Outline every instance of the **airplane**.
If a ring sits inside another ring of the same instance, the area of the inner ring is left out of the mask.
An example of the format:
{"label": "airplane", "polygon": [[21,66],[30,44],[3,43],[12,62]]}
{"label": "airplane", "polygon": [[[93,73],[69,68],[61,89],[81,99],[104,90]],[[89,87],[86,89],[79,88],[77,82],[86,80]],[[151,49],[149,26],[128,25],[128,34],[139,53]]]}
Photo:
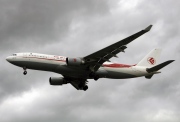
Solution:
{"label": "airplane", "polygon": [[23,74],[26,75],[27,73],[27,69],[39,70],[44,71],[48,71],[60,74],[64,77],[50,77],[49,80],[50,85],[63,85],[69,83],[73,86],[78,90],[82,90],[86,91],[88,88],[87,82],[88,83],[87,79],[91,79],[98,80],[99,78],[122,79],[129,78],[133,78],[145,76],[146,79],[151,79],[154,74],[162,73],[158,71],[175,60],[169,60],[163,63],[157,65],[157,61],[161,53],[161,49],[154,49],[149,53],[138,63],[134,65],[121,64],[117,63],[111,63],[110,60],[113,57],[117,57],[117,54],[121,52],[125,52],[124,50],[126,49],[128,44],[137,38],[146,33],[153,27],[150,24],[148,27],[128,37],[117,42],[98,51],[84,57],[78,57],[74,58],[62,56],[33,53],[29,52],[25,53],[15,53],[12,55],[7,57],[6,60],[11,63],[17,66],[22,67],[24,71]]}

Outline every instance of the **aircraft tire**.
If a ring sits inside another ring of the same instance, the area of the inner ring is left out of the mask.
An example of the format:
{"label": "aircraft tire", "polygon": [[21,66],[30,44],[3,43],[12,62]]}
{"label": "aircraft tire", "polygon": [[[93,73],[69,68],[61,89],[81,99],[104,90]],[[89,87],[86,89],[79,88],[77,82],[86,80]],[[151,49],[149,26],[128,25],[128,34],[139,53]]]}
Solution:
{"label": "aircraft tire", "polygon": [[26,75],[27,73],[27,71],[24,71],[23,74]]}
{"label": "aircraft tire", "polygon": [[88,87],[86,84],[83,88],[84,92],[85,91],[89,88]]}
{"label": "aircraft tire", "polygon": [[96,82],[99,78],[99,76],[97,75],[96,76],[95,74],[94,79]]}

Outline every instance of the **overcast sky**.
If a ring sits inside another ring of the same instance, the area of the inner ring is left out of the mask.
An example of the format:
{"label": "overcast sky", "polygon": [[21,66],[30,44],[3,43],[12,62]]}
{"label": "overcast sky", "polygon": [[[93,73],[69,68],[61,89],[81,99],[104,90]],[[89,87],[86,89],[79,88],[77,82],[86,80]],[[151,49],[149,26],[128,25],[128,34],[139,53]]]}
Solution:
{"label": "overcast sky", "polygon": [[[0,73],[0,122],[93,122],[122,122],[180,122],[180,72],[179,68],[180,52],[180,0],[0,0],[0,64],[1,68]],[[4,59],[8,56],[16,52],[33,52],[58,55],[73,57],[85,56],[143,29],[153,23],[152,30],[130,44],[129,43],[126,53],[122,53],[118,54],[119,58],[114,58],[110,61],[128,64],[137,64],[148,52],[154,48],[162,48],[161,60],[158,63],[171,59],[177,60],[163,69],[161,74],[155,75],[150,80],[143,78],[129,79],[121,80],[109,79],[89,80],[89,88],[86,92],[82,91],[77,91],[74,87],[69,84],[61,86],[50,86],[48,79],[52,76],[58,77],[60,74],[30,70],[26,76],[23,75],[23,69],[10,64]]]}

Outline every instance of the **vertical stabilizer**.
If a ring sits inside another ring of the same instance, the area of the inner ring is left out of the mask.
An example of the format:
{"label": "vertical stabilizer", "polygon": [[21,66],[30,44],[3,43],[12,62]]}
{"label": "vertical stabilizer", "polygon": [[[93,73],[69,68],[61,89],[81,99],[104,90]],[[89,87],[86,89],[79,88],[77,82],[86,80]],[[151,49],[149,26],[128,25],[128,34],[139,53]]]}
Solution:
{"label": "vertical stabilizer", "polygon": [[155,66],[156,65],[160,55],[161,51],[161,49],[154,49],[148,53],[137,65],[138,66],[144,66],[149,68]]}

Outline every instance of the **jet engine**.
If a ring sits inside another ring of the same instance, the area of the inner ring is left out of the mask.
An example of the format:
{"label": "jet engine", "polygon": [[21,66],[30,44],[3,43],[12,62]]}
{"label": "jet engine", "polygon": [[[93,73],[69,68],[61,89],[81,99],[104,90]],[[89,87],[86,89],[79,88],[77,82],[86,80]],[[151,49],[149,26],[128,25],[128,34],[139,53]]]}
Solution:
{"label": "jet engine", "polygon": [[66,58],[66,61],[67,65],[74,66],[78,66],[84,64],[84,60],[81,58]]}
{"label": "jet engine", "polygon": [[62,77],[50,77],[49,79],[50,85],[61,85],[69,83]]}

